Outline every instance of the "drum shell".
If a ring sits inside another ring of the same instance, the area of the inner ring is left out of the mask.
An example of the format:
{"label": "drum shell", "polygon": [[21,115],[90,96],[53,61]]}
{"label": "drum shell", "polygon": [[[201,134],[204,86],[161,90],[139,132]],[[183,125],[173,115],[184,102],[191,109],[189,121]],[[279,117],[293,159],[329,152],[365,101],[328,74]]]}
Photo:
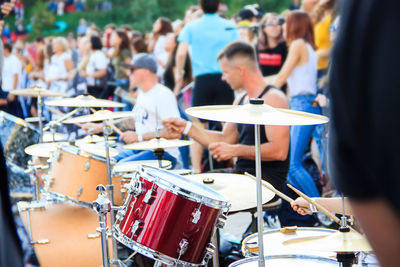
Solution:
{"label": "drum shell", "polygon": [[[206,251],[206,247],[209,243],[217,221],[222,212],[220,209],[212,208],[173,193],[160,187],[153,183],[148,181],[142,177],[139,179],[145,189],[141,195],[137,197],[130,195],[125,204],[126,212],[124,217],[116,228],[126,237],[135,242],[141,245],[157,252],[168,256],[174,259],[178,259],[179,255],[178,250],[180,242],[184,239],[188,242],[188,249],[180,258],[180,260],[194,264],[201,264]],[[156,192],[154,201],[150,204],[145,203],[144,200],[147,190],[152,189]],[[143,222],[142,230],[138,234],[132,235],[132,227],[137,219]],[[192,223],[193,213],[200,207],[201,216],[197,223]]]}
{"label": "drum shell", "polygon": [[[66,151],[63,147],[56,152],[56,155],[53,159],[49,173],[48,190],[77,200],[91,203],[92,202],[97,199],[98,193],[96,190],[96,186],[100,184],[107,185],[107,171],[106,162],[97,158],[92,157],[89,155],[82,155],[68,151]],[[79,197],[78,195],[81,187],[83,189]]]}
{"label": "drum shell", "polygon": [[[33,245],[41,267],[71,267],[69,266],[95,267],[102,266],[101,241],[100,237],[96,230],[99,225],[98,216],[93,210],[68,203],[58,203],[60,204],[46,205],[45,209],[35,209],[29,211],[29,215],[32,234],[32,240],[48,239],[50,243],[44,244],[35,244]],[[27,231],[27,210],[20,211],[20,215]],[[91,234],[95,238],[88,238]]]}

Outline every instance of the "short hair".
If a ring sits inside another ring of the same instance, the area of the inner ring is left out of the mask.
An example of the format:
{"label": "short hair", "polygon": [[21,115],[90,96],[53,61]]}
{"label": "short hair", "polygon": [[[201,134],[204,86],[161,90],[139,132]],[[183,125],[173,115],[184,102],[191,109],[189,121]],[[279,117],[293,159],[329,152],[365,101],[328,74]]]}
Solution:
{"label": "short hair", "polygon": [[147,53],[147,46],[145,40],[142,38],[138,38],[133,41],[133,47],[137,53]]}
{"label": "short hair", "polygon": [[216,13],[218,11],[218,7],[220,2],[219,0],[200,0],[200,5],[204,12],[205,13]]}
{"label": "short hair", "polygon": [[4,43],[4,49],[9,51],[10,53],[12,50],[12,44],[8,43]]}
{"label": "short hair", "polygon": [[230,61],[237,57],[243,57],[248,59],[254,62],[255,63],[257,62],[256,57],[256,53],[254,47],[248,43],[243,41],[234,41],[225,46],[222,51],[218,54],[217,59],[220,60],[223,58],[225,58]]}
{"label": "short hair", "polygon": [[90,40],[91,44],[92,51],[93,50],[101,50],[103,47],[101,40],[98,36],[91,36]]}

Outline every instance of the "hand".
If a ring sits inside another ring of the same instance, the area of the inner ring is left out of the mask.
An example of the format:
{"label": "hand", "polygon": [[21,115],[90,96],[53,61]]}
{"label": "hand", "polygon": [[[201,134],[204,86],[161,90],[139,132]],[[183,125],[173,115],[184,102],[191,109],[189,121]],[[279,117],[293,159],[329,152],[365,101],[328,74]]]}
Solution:
{"label": "hand", "polygon": [[297,199],[290,203],[292,209],[301,215],[305,215],[309,214],[304,210],[309,210],[309,203],[301,197],[298,197]]}
{"label": "hand", "polygon": [[87,71],[82,70],[80,72],[79,70],[79,75],[84,78],[88,77],[87,73],[85,72]]}
{"label": "hand", "polygon": [[16,100],[16,96],[11,94],[8,94],[7,98],[8,102],[14,102]]}
{"label": "hand", "polygon": [[13,10],[16,0],[11,0],[10,2],[2,3],[1,6],[1,11],[4,16],[6,16]]}
{"label": "hand", "polygon": [[209,148],[210,152],[214,159],[218,161],[225,161],[237,156],[238,148],[236,145],[232,145],[224,142],[214,142],[216,143],[211,143],[208,148]]}
{"label": "hand", "polygon": [[174,130],[172,131],[168,130],[170,129],[164,128],[162,130],[161,128],[160,135],[161,137],[167,139],[180,139],[181,137],[181,133],[180,133]]}
{"label": "hand", "polygon": [[320,107],[326,107],[328,103],[327,97],[326,96],[322,94],[318,94],[316,98],[315,97],[315,101],[317,101]]}
{"label": "hand", "polygon": [[96,134],[102,132],[103,127],[102,124],[98,123],[87,123],[82,125],[82,129],[89,134]]}
{"label": "hand", "polygon": [[136,132],[130,131],[125,131],[127,132],[123,132],[120,136],[120,140],[124,141],[127,144],[138,142],[138,134],[134,133]]}
{"label": "hand", "polygon": [[8,103],[7,99],[0,99],[0,106],[4,106],[8,104]]}
{"label": "hand", "polygon": [[169,119],[164,119],[162,122],[166,129],[173,134],[177,133],[182,134],[185,129],[187,122],[187,121],[181,118],[167,118]]}

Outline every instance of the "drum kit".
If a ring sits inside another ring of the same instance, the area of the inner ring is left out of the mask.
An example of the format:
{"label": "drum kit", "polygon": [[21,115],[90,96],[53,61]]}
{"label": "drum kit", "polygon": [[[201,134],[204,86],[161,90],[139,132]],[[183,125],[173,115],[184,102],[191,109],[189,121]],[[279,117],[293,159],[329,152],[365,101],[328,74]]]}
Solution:
{"label": "drum kit", "polygon": [[[39,130],[29,124],[6,113],[0,113],[0,117],[5,123],[1,124],[1,142],[5,144],[6,158],[12,162],[17,162],[30,173],[35,185],[35,200],[29,203],[19,202],[20,212],[42,266],[125,266],[132,256],[139,253],[156,261],[156,265],[197,266],[206,266],[218,249],[213,240],[218,229],[224,226],[228,214],[257,207],[258,219],[258,232],[243,240],[242,252],[246,259],[235,262],[229,266],[337,266],[340,255],[371,250],[364,237],[352,231],[343,232],[319,228],[299,228],[289,234],[276,230],[264,232],[262,218],[262,205],[274,198],[276,192],[261,184],[260,125],[303,125],[328,122],[326,117],[291,110],[275,109],[265,104],[259,99],[252,99],[249,104],[241,106],[214,106],[190,108],[186,111],[191,116],[204,119],[255,125],[256,149],[256,180],[247,175],[214,173],[192,175],[190,170],[171,170],[172,163],[162,158],[165,149],[191,145],[191,141],[158,139],[126,145],[123,149],[152,150],[159,156],[157,161],[117,162],[112,158],[118,153],[111,133],[116,130],[111,120],[132,117],[133,112],[113,112],[106,110],[92,110],[93,114],[73,117],[81,109],[122,107],[120,103],[83,96],[45,101],[45,105],[76,108],[69,113],[43,127],[41,115],[43,104],[42,97],[53,97],[61,95],[41,88],[33,88],[22,92],[18,89],[14,94],[38,97]],[[71,143],[65,142],[64,136],[55,132],[55,128],[62,123],[79,124],[89,122],[102,122],[104,137],[91,135]],[[121,244],[135,252],[127,258],[121,259],[118,254],[118,248]],[[29,156],[36,160],[29,161]]]}

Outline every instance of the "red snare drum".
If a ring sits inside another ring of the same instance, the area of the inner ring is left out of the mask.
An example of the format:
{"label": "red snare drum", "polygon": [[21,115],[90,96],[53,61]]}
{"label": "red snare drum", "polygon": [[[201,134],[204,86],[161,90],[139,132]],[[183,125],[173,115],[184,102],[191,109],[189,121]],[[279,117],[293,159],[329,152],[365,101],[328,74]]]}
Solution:
{"label": "red snare drum", "polygon": [[163,170],[150,167],[143,167],[131,181],[127,187],[129,193],[124,205],[117,215],[117,220],[114,226],[115,230],[115,237],[126,246],[144,255],[168,264],[181,264],[185,266],[196,266],[205,264],[211,257],[214,251],[213,245],[209,242],[214,231],[215,227],[223,227],[224,221],[223,210],[227,210],[229,206],[223,196],[213,190],[179,175]]}

